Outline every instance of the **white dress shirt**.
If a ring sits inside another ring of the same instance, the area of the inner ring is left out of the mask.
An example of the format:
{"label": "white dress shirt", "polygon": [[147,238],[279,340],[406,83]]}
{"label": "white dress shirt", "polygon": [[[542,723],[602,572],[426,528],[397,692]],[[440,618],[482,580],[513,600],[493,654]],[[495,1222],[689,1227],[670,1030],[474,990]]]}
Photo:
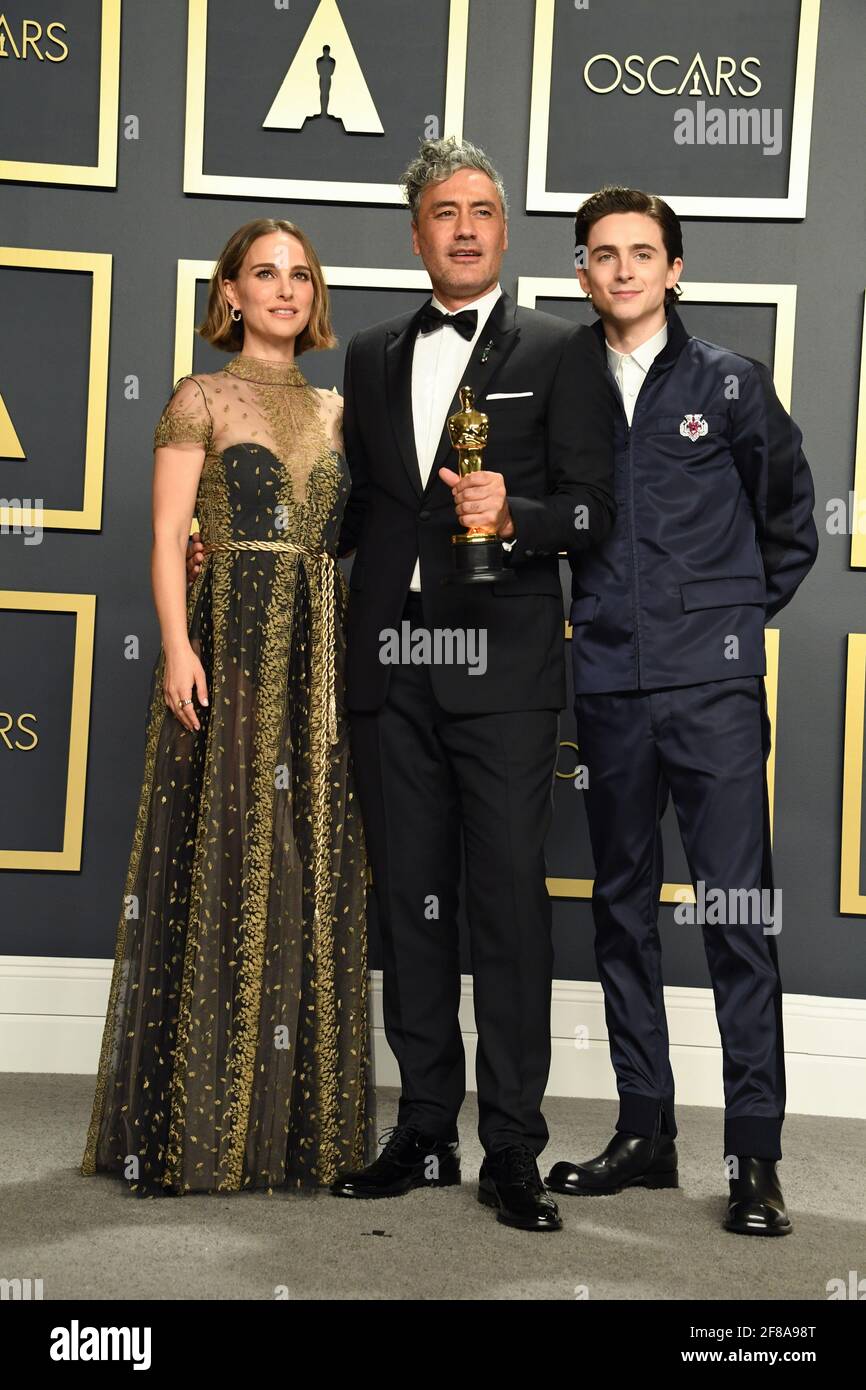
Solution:
{"label": "white dress shirt", "polygon": [[607,361],[621,395],[629,426],[631,426],[637,396],[655,358],[665,347],[668,335],[667,322],[657,333],[636,348],[629,354],[621,354],[606,341]]}
{"label": "white dress shirt", "polygon": [[[471,340],[464,339],[452,326],[445,325],[426,334],[418,333],[413,352],[411,393],[415,442],[422,486],[426,487],[452,400],[464,377],[472,352],[501,293],[502,286],[498,285],[476,300],[461,306],[460,313],[464,309],[476,309],[479,315],[476,330]],[[421,592],[420,565],[417,558],[409,588],[415,592]],[[431,304],[444,313],[457,312],[449,310],[434,296]]]}

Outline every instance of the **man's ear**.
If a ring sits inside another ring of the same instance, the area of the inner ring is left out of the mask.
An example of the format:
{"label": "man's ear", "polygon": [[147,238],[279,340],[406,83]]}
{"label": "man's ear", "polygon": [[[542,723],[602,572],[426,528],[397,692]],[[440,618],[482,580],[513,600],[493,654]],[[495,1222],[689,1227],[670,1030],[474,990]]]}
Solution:
{"label": "man's ear", "polygon": [[504,223],[503,248],[503,251],[507,250],[509,245],[508,236],[508,224],[507,219]]}
{"label": "man's ear", "polygon": [[412,248],[414,256],[420,255],[420,246],[419,242],[417,224],[413,221],[411,224],[411,232]]}
{"label": "man's ear", "polygon": [[585,294],[590,295],[590,282],[586,270],[582,268],[576,268],[576,274],[581,287]]}
{"label": "man's ear", "polygon": [[669,266],[666,278],[666,289],[672,289],[678,282],[683,269],[683,260],[680,258],[676,258]]}

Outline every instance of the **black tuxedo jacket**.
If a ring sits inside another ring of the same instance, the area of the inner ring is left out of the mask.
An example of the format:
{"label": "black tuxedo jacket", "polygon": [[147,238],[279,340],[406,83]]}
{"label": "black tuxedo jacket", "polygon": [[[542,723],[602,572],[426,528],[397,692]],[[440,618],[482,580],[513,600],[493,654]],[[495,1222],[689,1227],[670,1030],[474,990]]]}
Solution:
{"label": "black tuxedo jacket", "polygon": [[[376,710],[386,698],[391,666],[381,658],[388,631],[400,632],[402,614],[416,557],[420,557],[424,626],[448,631],[470,628],[483,631],[485,663],[431,664],[432,688],[441,707],[455,714],[562,708],[566,700],[559,550],[574,554],[606,538],[614,519],[613,446],[614,404],[590,330],[516,304],[503,292],[481,333],[460,384],[474,387],[476,407],[490,416],[484,468],[503,474],[517,541],[504,560],[516,575],[502,584],[458,586],[440,582],[453,569],[451,535],[461,530],[450,489],[437,477],[440,466],[458,467],[445,427],[426,488],[422,486],[415,448],[411,396],[412,361],[420,311],[360,331],[348,345],[344,383],[344,438],[352,485],[340,535],[339,555],[357,550],[350,578],[347,641],[347,704],[352,711]],[[448,416],[461,408],[456,392]]]}

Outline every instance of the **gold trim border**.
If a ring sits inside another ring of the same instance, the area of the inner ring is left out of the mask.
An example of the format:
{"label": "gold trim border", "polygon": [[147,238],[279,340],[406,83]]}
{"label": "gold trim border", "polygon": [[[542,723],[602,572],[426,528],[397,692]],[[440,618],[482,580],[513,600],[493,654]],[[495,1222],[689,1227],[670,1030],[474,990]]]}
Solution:
{"label": "gold trim border", "polygon": [[[112,255],[106,253],[0,247],[0,266],[35,269],[75,271],[92,275],[90,346],[86,417],[83,497],[81,509],[46,508],[42,514],[42,524],[46,529],[101,530],[106,424],[111,305]],[[32,524],[32,514],[22,514],[22,509],[10,507],[6,513],[11,525]]]}
{"label": "gold trim border", "polygon": [[[208,0],[189,0],[187,76],[183,188],[184,193],[210,194],[225,197],[259,197],[298,200],[385,204],[404,204],[404,194],[399,184],[205,174],[203,168]],[[442,134],[462,138],[464,113],[468,39],[469,0],[450,0],[449,22],[446,64],[445,102]]]}
{"label": "gold trim border", "polygon": [[[791,148],[787,194],[783,198],[683,196],[666,192],[662,195],[682,218],[804,219],[806,214],[813,102],[821,0],[801,0],[791,128]],[[547,189],[547,159],[555,0],[536,0],[531,98],[526,210],[575,214],[578,206],[592,190],[584,193],[553,191]]]}
{"label": "gold trim border", "polygon": [[[850,565],[854,568],[866,568],[866,294],[864,294],[864,307],[862,324],[856,436],[853,489],[853,516],[849,519],[852,527],[850,559]],[[856,529],[862,526],[863,530]]]}
{"label": "gold trim border", "polygon": [[[682,307],[687,310],[690,303],[756,305],[772,305],[776,309],[773,364],[772,369],[775,388],[785,409],[790,412],[791,404],[796,321],[797,286],[793,284],[700,282],[680,282],[683,293]],[[585,295],[575,275],[563,277],[519,277],[516,302],[525,307],[535,307],[538,298],[585,299]]]}
{"label": "gold trim border", "polygon": [[[778,629],[766,628],[765,633],[765,646],[767,673],[765,678],[768,713],[772,734],[771,748],[766,768],[771,836],[774,822],[774,806],[776,755],[776,730],[779,674],[780,634]],[[563,898],[592,899],[593,880],[588,878],[549,877],[546,882],[550,897]],[[671,904],[696,901],[692,885],[685,883],[664,883],[659,902]]]}
{"label": "gold trim border", "polygon": [[117,174],[121,16],[121,0],[102,0],[97,161],[96,165],[80,165],[34,161],[0,160],[0,179],[42,183],[74,184],[82,186],[117,188]]}
{"label": "gold trim border", "polygon": [[58,851],[0,850],[0,869],[80,871],[82,846],[95,629],[96,595],[86,594],[0,590],[0,609],[17,611],[72,612],[76,617],[65,810],[63,848]]}
{"label": "gold trim border", "polygon": [[866,894],[861,892],[861,842],[863,782],[864,708],[866,704],[866,634],[848,633],[843,768],[840,882],[840,913],[866,915]]}

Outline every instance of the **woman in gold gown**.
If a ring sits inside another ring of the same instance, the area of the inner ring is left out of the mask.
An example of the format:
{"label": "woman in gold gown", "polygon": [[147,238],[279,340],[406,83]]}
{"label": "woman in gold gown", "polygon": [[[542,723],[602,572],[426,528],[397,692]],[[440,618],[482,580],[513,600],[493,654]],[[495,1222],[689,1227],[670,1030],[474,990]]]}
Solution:
{"label": "woman in gold gown", "polygon": [[[83,1172],[115,1171],[137,1194],[327,1186],[341,1167],[363,1165],[375,1150],[367,994],[365,845],[350,761],[342,688],[347,587],[333,556],[350,485],[341,442],[341,398],[309,386],[294,360],[304,349],[333,346],[327,290],[314,249],[300,229],[283,220],[259,219],[232,235],[215,269],[202,337],[235,355],[220,372],[194,374],[179,381],[155,430],[153,586],[162,635],[147,728],[144,777],[116,942],[116,955]],[[194,511],[206,546],[203,567],[186,595],[184,551]]]}

